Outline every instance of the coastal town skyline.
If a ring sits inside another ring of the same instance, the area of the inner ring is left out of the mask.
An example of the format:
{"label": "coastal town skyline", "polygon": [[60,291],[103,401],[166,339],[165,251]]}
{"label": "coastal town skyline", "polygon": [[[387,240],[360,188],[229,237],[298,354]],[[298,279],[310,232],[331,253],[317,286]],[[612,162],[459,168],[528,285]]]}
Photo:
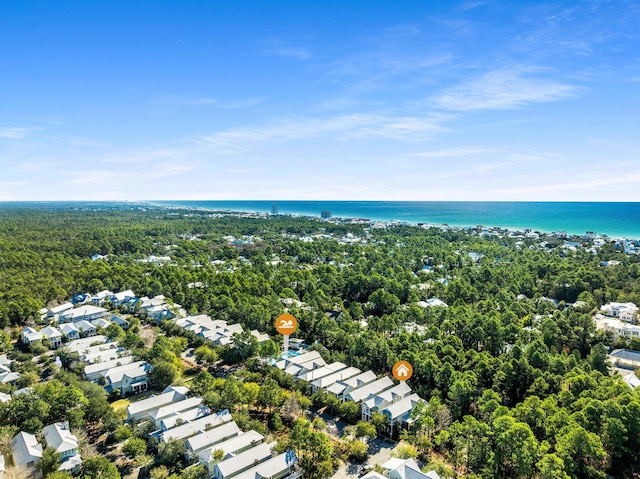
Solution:
{"label": "coastal town skyline", "polygon": [[636,27],[640,6],[623,2],[461,2],[446,4],[362,2],[280,3],[176,2],[67,2],[58,5],[32,0],[4,6],[0,21],[0,63],[3,71],[0,98],[0,201],[48,200],[259,199],[550,201],[640,201],[640,179],[637,100],[640,81],[639,42]]}

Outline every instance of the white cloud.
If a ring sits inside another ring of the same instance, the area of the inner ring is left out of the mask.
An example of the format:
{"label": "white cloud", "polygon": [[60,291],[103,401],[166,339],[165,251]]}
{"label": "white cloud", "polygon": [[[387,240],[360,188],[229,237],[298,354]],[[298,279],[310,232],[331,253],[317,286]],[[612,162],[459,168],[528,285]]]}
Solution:
{"label": "white cloud", "polygon": [[154,100],[155,103],[176,104],[176,105],[193,106],[210,105],[217,104],[218,100],[214,98],[204,97],[194,97],[174,95],[166,95],[161,97]]}
{"label": "white cloud", "polygon": [[477,78],[446,90],[432,100],[436,105],[447,110],[460,111],[510,109],[533,103],[556,101],[573,95],[578,88],[552,79],[530,76],[537,70],[530,67],[510,67],[493,70]]}
{"label": "white cloud", "polygon": [[258,98],[250,98],[233,101],[221,101],[215,98],[205,97],[191,97],[187,96],[166,95],[152,101],[155,103],[162,104],[168,104],[182,106],[214,106],[223,109],[236,109],[245,108],[259,104],[262,100]]}
{"label": "white cloud", "polygon": [[37,130],[35,128],[15,127],[4,128],[0,127],[0,138],[12,139],[19,140],[25,139],[33,132]]}
{"label": "white cloud", "polygon": [[430,158],[446,158],[466,156],[479,155],[494,151],[496,149],[472,147],[467,147],[463,148],[454,148],[421,152],[408,155],[413,157]]}
{"label": "white cloud", "polygon": [[446,117],[431,117],[397,116],[377,114],[352,114],[319,119],[309,118],[291,118],[282,120],[271,126],[239,127],[199,137],[200,143],[228,151],[244,151],[253,144],[274,141],[287,141],[321,137],[329,135],[339,140],[351,138],[382,137],[398,140],[424,140],[425,136],[444,129],[442,125]]}
{"label": "white cloud", "polygon": [[391,79],[400,76],[406,76],[422,72],[426,72],[450,63],[454,57],[449,52],[425,53],[421,50],[410,52],[401,46],[387,46],[377,49],[348,56],[326,67],[325,74],[335,82],[342,82],[351,91],[365,91],[378,89],[386,87]]}
{"label": "white cloud", "polygon": [[283,46],[268,50],[268,53],[275,55],[299,59],[303,60],[311,58],[311,54],[307,48],[296,46]]}
{"label": "white cloud", "polygon": [[262,102],[262,99],[256,98],[249,98],[249,99],[234,101],[220,104],[219,107],[225,109],[238,109],[247,108],[258,104]]}

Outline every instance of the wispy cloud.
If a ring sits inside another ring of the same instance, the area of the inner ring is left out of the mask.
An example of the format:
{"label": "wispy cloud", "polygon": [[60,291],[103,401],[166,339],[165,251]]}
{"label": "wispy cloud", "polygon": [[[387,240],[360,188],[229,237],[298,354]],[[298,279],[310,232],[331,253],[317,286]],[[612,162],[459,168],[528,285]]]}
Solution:
{"label": "wispy cloud", "polygon": [[194,97],[174,95],[166,95],[161,97],[154,100],[155,103],[173,104],[189,106],[212,105],[218,103],[218,100],[214,98],[204,97]]}
{"label": "wispy cloud", "polygon": [[253,144],[274,141],[287,141],[321,137],[329,135],[339,140],[373,137],[381,137],[398,140],[424,139],[428,135],[444,130],[443,124],[445,120],[444,116],[423,117],[407,116],[394,116],[378,114],[352,114],[319,119],[311,118],[290,118],[282,120],[275,124],[267,126],[241,127],[218,132],[211,135],[198,137],[199,141],[204,144],[228,151],[244,151]]}
{"label": "wispy cloud", "polygon": [[274,55],[304,60],[311,58],[311,53],[307,48],[298,46],[281,46],[267,50],[267,53]]}
{"label": "wispy cloud", "polygon": [[446,90],[432,99],[436,106],[447,110],[458,111],[510,109],[533,103],[556,101],[570,96],[576,93],[578,87],[552,79],[539,76],[533,76],[539,69],[528,67],[517,66],[492,70],[479,77]]}
{"label": "wispy cloud", "polygon": [[485,4],[487,2],[481,1],[465,1],[460,7],[462,10],[467,11],[474,9],[481,6]]}
{"label": "wispy cloud", "polygon": [[36,128],[16,127],[12,127],[4,128],[0,127],[0,138],[10,139],[17,140],[22,140],[28,138],[30,134],[37,130]]}
{"label": "wispy cloud", "polygon": [[454,57],[448,52],[429,53],[419,52],[408,53],[400,48],[383,48],[351,55],[341,59],[328,66],[324,67],[325,74],[334,82],[343,84],[350,91],[362,92],[388,87],[388,82],[397,77],[405,77],[404,87],[408,86],[413,81],[409,75],[423,73],[450,63]]}
{"label": "wispy cloud", "polygon": [[239,109],[246,108],[260,104],[263,100],[259,98],[249,98],[249,99],[234,101],[223,103],[219,103],[218,106],[223,109]]}
{"label": "wispy cloud", "polygon": [[594,192],[594,189],[600,190],[604,187],[609,188],[620,185],[636,184],[640,186],[640,172],[632,172],[621,176],[611,176],[604,178],[601,176],[597,178],[583,178],[569,182],[556,180],[560,175],[550,175],[548,183],[538,182],[534,185],[523,185],[517,189],[513,188],[503,189],[496,192],[502,195],[513,195],[522,196],[531,195],[538,196],[542,193],[561,193],[564,198],[569,191],[579,191],[588,195],[589,192]]}
{"label": "wispy cloud", "polygon": [[103,168],[69,172],[64,175],[67,179],[62,183],[78,186],[87,186],[98,185],[102,187],[113,183],[123,186],[138,184],[141,186],[146,186],[155,181],[161,179],[174,177],[193,170],[196,166],[195,162],[188,163],[172,162],[161,162],[153,165],[147,170],[138,167],[129,171],[116,170]]}
{"label": "wispy cloud", "polygon": [[105,148],[110,146],[110,144],[106,142],[99,140],[88,138],[75,136],[68,139],[68,145],[77,147],[100,148]]}
{"label": "wispy cloud", "polygon": [[466,148],[454,148],[422,152],[414,153],[408,156],[414,157],[427,158],[446,158],[466,156],[470,156],[488,153],[496,150],[492,148],[464,147]]}
{"label": "wispy cloud", "polygon": [[207,97],[194,97],[174,95],[166,95],[152,101],[158,104],[165,104],[183,106],[213,106],[222,109],[236,109],[247,108],[259,104],[262,100],[259,98],[251,98],[227,101],[222,101],[215,98]]}

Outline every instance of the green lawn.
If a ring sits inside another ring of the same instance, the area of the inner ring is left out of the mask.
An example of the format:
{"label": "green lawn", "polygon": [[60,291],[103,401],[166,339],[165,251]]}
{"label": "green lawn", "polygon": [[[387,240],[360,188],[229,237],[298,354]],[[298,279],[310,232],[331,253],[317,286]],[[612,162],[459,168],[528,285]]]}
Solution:
{"label": "green lawn", "polygon": [[126,409],[130,403],[130,399],[121,399],[112,403],[112,406],[116,414],[122,411],[126,410]]}

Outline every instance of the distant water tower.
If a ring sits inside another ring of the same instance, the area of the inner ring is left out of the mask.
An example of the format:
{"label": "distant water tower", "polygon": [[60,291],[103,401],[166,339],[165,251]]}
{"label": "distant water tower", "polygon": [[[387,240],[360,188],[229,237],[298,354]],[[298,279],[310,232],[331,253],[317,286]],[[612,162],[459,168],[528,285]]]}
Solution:
{"label": "distant water tower", "polygon": [[272,215],[277,215],[278,213],[278,207],[276,203],[274,203],[276,202],[272,203],[272,207],[271,212]]}
{"label": "distant water tower", "polygon": [[332,217],[332,215],[331,211],[326,210],[322,210],[321,213],[321,218],[323,218],[327,219]]}

